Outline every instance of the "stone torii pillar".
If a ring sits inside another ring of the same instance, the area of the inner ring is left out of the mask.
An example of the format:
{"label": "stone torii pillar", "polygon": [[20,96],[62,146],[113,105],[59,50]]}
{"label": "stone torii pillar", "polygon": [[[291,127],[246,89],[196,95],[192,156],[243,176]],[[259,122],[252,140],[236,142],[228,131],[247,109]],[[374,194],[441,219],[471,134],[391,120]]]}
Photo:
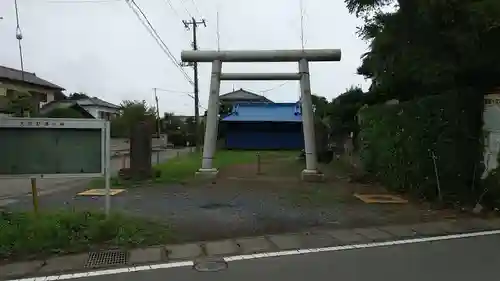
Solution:
{"label": "stone torii pillar", "polygon": [[[308,50],[266,50],[244,51],[182,51],[181,58],[183,62],[212,62],[212,68],[206,127],[204,141],[202,165],[197,174],[205,176],[216,176],[218,170],[211,165],[216,150],[220,83],[223,80],[299,80],[301,89],[302,116],[305,148],[306,166],[301,175],[303,180],[321,180],[323,176],[317,169],[317,161],[314,125],[314,117],[311,94],[309,68],[309,62],[330,61],[340,61],[342,52],[338,49],[312,49]],[[298,62],[299,73],[222,73],[222,62]]]}

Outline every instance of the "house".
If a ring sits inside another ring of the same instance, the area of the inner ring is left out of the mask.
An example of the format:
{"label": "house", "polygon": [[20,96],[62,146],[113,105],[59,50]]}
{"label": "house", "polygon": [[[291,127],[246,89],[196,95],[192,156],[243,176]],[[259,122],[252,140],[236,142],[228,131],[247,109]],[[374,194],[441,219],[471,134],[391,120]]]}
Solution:
{"label": "house", "polygon": [[62,94],[63,88],[46,80],[39,78],[36,74],[3,66],[0,66],[0,113],[4,113],[9,114],[7,107],[11,98],[13,97],[16,92],[20,92],[29,93],[31,96],[33,113],[37,113],[42,106],[55,100],[57,96]]}
{"label": "house", "polygon": [[57,108],[72,108],[77,110],[90,117],[95,119],[99,119],[110,120],[117,116],[120,112],[120,106],[107,102],[96,97],[91,97],[77,100],[73,100],[67,99],[66,100],[54,101],[43,106],[40,110],[40,114],[46,114]]}
{"label": "house", "polygon": [[88,112],[96,119],[102,119],[109,120],[119,115],[121,109],[120,106],[110,103],[95,97],[92,98],[77,100],[77,104],[83,108]]}
{"label": "house", "polygon": [[244,103],[273,103],[272,101],[261,95],[256,94],[245,90],[241,88],[238,90],[236,90],[219,96],[220,102],[223,103],[229,104]]}
{"label": "house", "polygon": [[[195,116],[183,115],[176,115],[175,118],[177,118],[180,122],[185,123],[190,119],[195,120]],[[203,121],[205,117],[200,115],[199,118],[199,122],[203,122]]]}
{"label": "house", "polygon": [[231,114],[221,120],[221,126],[224,130],[225,146],[228,149],[304,149],[304,140],[302,126],[301,108],[299,103],[242,103],[240,104],[234,104]]}

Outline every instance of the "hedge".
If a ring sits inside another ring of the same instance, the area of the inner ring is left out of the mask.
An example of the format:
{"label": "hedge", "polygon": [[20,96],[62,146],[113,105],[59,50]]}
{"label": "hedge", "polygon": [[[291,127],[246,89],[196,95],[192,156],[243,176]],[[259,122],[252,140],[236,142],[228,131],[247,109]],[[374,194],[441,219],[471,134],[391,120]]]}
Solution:
{"label": "hedge", "polygon": [[[360,154],[365,170],[372,174],[390,189],[402,192],[408,192],[428,200],[441,199],[446,203],[467,202],[474,202],[481,192],[477,186],[482,170],[481,162],[482,148],[482,124],[483,96],[470,92],[459,92],[439,95],[429,96],[416,100],[405,102],[395,105],[376,105],[360,110],[361,121],[359,138],[361,146]],[[439,180],[439,189],[432,154],[434,154]]]}

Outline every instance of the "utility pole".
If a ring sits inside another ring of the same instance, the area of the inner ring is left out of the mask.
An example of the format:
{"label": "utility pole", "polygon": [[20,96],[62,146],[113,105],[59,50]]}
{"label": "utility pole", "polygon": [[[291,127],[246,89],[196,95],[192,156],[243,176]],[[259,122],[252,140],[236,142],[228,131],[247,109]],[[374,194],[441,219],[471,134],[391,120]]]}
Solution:
{"label": "utility pole", "polygon": [[18,44],[20,60],[21,72],[22,79],[24,82],[24,67],[23,56],[21,40],[23,39],[22,33],[20,28],[19,17],[19,12],[17,0],[14,1],[15,6],[16,20],[16,39],[18,40]]}
{"label": "utility pole", "polygon": [[157,133],[158,139],[160,138],[160,134],[161,128],[160,121],[159,104],[157,94],[157,88],[153,88],[154,92],[154,96],[156,104],[156,108],[157,122]]}
{"label": "utility pole", "polygon": [[[156,120],[157,126],[157,135],[159,142],[161,139],[161,133],[160,135],[161,129],[159,108],[159,104],[157,94],[157,88],[153,88],[154,92],[154,96],[156,104],[156,108],[157,122]],[[159,150],[156,153],[156,164],[158,165],[160,162]]]}
{"label": "utility pole", "polygon": [[[196,124],[195,128],[196,144],[196,148],[199,152],[200,148],[201,138],[200,113],[199,115],[199,93],[198,70],[198,64],[199,63],[195,62],[192,64],[194,73],[194,84],[195,118],[195,124]],[[206,28],[206,23],[205,18],[198,22],[193,16],[189,21],[185,20],[182,21],[186,29],[190,31],[190,26],[192,26],[192,34],[193,38],[192,45],[193,50],[198,50],[197,39],[197,28],[199,24],[203,24]]]}

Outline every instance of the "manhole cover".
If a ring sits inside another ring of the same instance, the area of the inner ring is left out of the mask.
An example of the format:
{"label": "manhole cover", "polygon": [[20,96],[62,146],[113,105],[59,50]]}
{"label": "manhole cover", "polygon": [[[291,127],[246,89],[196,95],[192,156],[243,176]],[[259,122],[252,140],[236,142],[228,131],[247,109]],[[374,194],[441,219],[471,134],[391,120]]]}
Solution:
{"label": "manhole cover", "polygon": [[117,250],[111,250],[113,251],[93,252],[89,253],[89,257],[85,266],[86,268],[90,268],[106,266],[127,264],[127,253],[123,251]]}
{"label": "manhole cover", "polygon": [[203,259],[205,260],[201,260],[195,261],[193,268],[198,271],[201,272],[214,272],[223,270],[227,269],[228,265],[227,262],[222,259]]}
{"label": "manhole cover", "polygon": [[201,204],[200,208],[205,209],[213,209],[228,208],[232,208],[233,206],[232,204],[226,203],[210,203],[202,205]]}

